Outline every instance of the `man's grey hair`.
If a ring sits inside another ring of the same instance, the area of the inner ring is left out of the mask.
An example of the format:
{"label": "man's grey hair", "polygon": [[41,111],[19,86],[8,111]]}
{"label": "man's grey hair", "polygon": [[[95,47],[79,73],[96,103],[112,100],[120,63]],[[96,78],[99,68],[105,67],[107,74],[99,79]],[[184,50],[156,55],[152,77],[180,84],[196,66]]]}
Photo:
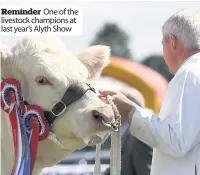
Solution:
{"label": "man's grey hair", "polygon": [[200,49],[200,9],[186,9],[178,11],[176,14],[175,14],[170,17],[164,24],[162,28],[163,35],[163,39],[166,40],[169,36],[170,34],[173,35],[180,41],[184,44],[187,49]]}

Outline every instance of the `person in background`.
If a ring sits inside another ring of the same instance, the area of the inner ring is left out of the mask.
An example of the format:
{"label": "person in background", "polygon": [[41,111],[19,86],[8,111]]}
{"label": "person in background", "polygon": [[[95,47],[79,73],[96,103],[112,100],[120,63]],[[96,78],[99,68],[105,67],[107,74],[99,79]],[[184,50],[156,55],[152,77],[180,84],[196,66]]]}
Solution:
{"label": "person in background", "polygon": [[[132,135],[131,135],[128,124],[126,124],[122,129],[122,144],[121,171],[121,175],[150,175],[150,170],[152,158],[152,149],[147,145]],[[125,95],[125,96],[134,102],[139,106],[143,108],[145,107],[145,101],[143,95],[137,90],[133,88],[125,88],[120,91]],[[110,168],[109,168],[105,171],[104,175],[110,175]]]}
{"label": "person in background", "polygon": [[[112,100],[116,105],[122,117],[122,121],[124,124],[128,122],[130,125],[130,131],[137,138],[153,147],[153,155],[151,169],[151,175],[200,175],[200,9],[185,9],[179,11],[170,17],[164,24],[162,28],[163,37],[162,41],[164,58],[166,63],[168,66],[170,71],[174,76],[170,83],[158,117],[146,110],[140,107],[135,103],[119,92],[107,91],[100,91],[102,96],[111,95]],[[102,99],[106,103],[108,103],[106,98]]]}

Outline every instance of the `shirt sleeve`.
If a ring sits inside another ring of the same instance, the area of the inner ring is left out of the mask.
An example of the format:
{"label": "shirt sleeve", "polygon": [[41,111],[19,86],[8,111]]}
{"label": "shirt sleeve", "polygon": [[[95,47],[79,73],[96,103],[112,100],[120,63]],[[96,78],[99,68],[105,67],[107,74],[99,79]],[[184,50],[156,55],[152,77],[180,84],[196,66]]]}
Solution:
{"label": "shirt sleeve", "polygon": [[[171,116],[158,116],[152,115],[152,113],[142,108],[138,107],[137,108],[133,115],[130,129],[132,134],[142,141],[151,146],[155,148],[159,149],[163,152],[175,157],[180,157],[184,156],[187,152],[196,146],[200,141],[200,82],[200,78],[192,73],[184,73],[178,77],[178,81],[176,81],[170,86],[168,90],[170,98],[166,98],[169,100],[167,108],[172,111],[168,113]],[[165,113],[161,115],[165,115]]]}

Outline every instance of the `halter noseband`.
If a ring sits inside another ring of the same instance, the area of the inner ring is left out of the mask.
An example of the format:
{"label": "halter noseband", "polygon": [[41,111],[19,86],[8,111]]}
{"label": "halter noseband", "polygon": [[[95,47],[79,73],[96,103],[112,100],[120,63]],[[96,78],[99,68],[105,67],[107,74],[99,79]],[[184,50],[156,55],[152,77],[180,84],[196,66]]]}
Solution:
{"label": "halter noseband", "polygon": [[67,106],[68,106],[82,97],[86,92],[90,90],[95,93],[96,93],[95,89],[93,87],[92,88],[90,84],[86,83],[81,86],[79,85],[73,85],[68,88],[60,101],[53,105],[51,111],[45,111],[45,115],[47,120],[49,123],[50,124],[52,124],[55,119],[66,111]]}

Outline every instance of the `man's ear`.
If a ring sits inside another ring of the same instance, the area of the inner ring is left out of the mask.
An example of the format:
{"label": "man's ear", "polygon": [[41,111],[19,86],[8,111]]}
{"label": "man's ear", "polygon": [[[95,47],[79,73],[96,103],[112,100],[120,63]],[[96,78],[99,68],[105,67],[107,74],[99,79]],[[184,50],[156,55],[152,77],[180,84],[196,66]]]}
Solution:
{"label": "man's ear", "polygon": [[94,79],[99,78],[103,69],[109,64],[110,60],[110,47],[101,45],[95,45],[97,46],[92,46],[87,49],[84,51],[76,54],[76,56],[85,66],[88,70],[89,74],[89,79]]}
{"label": "man's ear", "polygon": [[177,46],[177,39],[174,35],[170,35],[169,38],[171,42],[171,46],[173,50],[175,50]]}

